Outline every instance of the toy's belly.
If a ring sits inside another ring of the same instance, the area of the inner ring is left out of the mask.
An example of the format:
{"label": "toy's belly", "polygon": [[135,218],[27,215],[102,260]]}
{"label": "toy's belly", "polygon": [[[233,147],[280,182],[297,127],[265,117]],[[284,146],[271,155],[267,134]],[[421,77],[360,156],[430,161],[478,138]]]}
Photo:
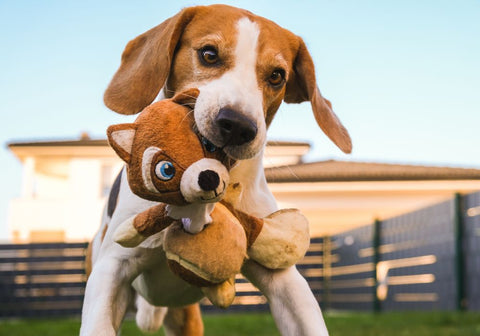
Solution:
{"label": "toy's belly", "polygon": [[169,269],[164,256],[163,258],[154,264],[136,278],[132,284],[135,290],[147,300],[151,305],[160,306],[174,307],[183,306],[197,302],[204,296],[200,289],[189,284],[173,274]]}

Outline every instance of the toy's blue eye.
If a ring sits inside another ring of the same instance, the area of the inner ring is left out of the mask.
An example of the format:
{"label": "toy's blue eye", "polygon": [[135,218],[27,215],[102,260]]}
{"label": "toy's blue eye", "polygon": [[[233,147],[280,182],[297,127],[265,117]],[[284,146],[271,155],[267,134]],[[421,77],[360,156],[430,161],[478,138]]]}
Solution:
{"label": "toy's blue eye", "polygon": [[203,137],[202,138],[201,140],[202,144],[208,152],[215,152],[217,149],[217,147],[207,139]]}
{"label": "toy's blue eye", "polygon": [[155,173],[158,178],[164,181],[167,181],[172,179],[175,175],[176,170],[172,163],[168,161],[161,161],[156,165],[155,169]]}

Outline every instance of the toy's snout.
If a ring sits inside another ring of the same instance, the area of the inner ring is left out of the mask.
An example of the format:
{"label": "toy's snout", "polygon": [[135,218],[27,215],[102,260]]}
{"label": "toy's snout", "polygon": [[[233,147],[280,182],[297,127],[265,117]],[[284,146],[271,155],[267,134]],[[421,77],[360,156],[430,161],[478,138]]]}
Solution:
{"label": "toy's snout", "polygon": [[201,171],[198,177],[198,183],[201,189],[207,192],[210,191],[216,191],[220,184],[220,178],[218,174],[218,173],[213,170],[207,169],[208,170]]}
{"label": "toy's snout", "polygon": [[225,166],[219,160],[204,158],[190,165],[185,171],[182,176],[180,186],[180,191],[187,202],[192,203],[211,203],[220,201],[223,197],[229,182],[229,174]]}

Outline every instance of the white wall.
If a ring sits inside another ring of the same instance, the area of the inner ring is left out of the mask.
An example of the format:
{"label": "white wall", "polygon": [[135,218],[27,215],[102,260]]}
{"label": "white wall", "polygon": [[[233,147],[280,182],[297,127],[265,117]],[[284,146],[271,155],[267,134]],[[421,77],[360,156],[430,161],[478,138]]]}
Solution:
{"label": "white wall", "polygon": [[[106,200],[102,186],[106,184],[111,184],[123,165],[119,160],[98,157],[96,158],[74,158],[67,161],[63,160],[52,160],[48,161],[49,169],[45,173],[45,165],[30,159],[25,168],[23,193],[21,198],[14,199],[10,203],[8,220],[10,236],[25,241],[29,241],[31,231],[64,231],[66,239],[70,241],[84,241],[92,238],[99,226],[104,205]],[[106,171],[110,171],[110,176],[105,176]],[[111,169],[104,168],[109,165]]]}

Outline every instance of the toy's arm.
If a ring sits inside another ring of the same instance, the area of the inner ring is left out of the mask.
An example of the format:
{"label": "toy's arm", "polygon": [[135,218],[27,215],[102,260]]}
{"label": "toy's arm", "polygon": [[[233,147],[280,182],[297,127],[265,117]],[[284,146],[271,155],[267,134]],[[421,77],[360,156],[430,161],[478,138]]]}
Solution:
{"label": "toy's arm", "polygon": [[175,220],[167,216],[166,205],[162,203],[152,207],[128,219],[121,223],[115,232],[114,239],[116,242],[125,247],[135,247],[137,246],[150,236],[163,230],[173,223]]}
{"label": "toy's arm", "polygon": [[257,238],[261,232],[264,224],[264,220],[248,214],[242,211],[235,209],[233,205],[225,201],[221,201],[222,204],[232,213],[234,217],[236,217],[244,229],[246,234],[247,240],[247,247],[250,248]]}
{"label": "toy's arm", "polygon": [[248,248],[248,253],[249,257],[266,267],[272,269],[280,269],[289,267],[295,264],[303,258],[309,246],[310,241],[308,221],[298,209],[286,209],[280,210],[262,219],[256,217],[235,209],[230,203],[222,202],[240,222],[244,228],[247,236]]}

